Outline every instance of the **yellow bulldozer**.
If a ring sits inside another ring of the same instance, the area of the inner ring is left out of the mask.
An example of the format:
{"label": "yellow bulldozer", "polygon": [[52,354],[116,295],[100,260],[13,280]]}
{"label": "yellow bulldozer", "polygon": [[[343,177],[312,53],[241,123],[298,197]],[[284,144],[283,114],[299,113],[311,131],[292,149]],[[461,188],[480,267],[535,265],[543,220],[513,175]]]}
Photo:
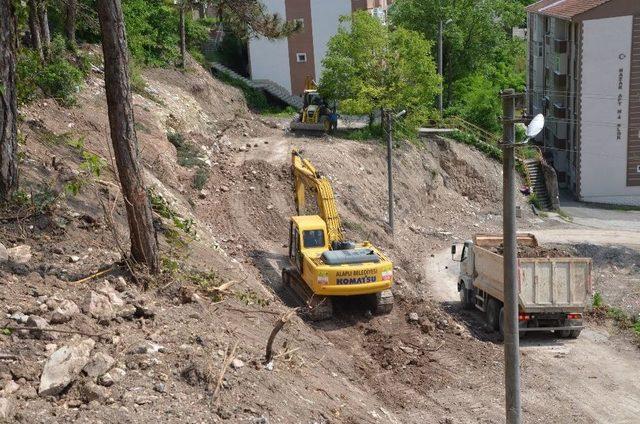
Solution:
{"label": "yellow bulldozer", "polygon": [[[393,307],[393,295],[390,289],[393,282],[393,263],[368,241],[357,243],[346,241],[344,235],[332,188],[328,179],[320,174],[310,162],[302,157],[297,150],[292,150],[292,167],[297,215],[290,218],[290,225],[288,254],[291,266],[282,269],[282,280],[309,308],[311,320],[329,319],[333,315],[332,296],[367,296],[373,312],[379,314],[389,313]],[[305,208],[305,194],[307,190],[316,194],[318,215],[299,215]]]}
{"label": "yellow bulldozer", "polygon": [[298,115],[290,122],[290,129],[295,132],[321,132],[328,133],[337,129],[337,121],[338,115],[336,114],[335,107],[331,109],[318,91],[318,87],[311,77],[307,77],[305,83],[305,88],[303,96],[303,106]]}

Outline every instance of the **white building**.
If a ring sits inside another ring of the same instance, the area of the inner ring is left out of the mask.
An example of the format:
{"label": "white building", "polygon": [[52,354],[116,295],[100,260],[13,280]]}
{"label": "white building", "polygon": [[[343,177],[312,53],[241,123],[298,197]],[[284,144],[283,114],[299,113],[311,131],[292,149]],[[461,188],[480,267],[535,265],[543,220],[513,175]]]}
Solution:
{"label": "white building", "polygon": [[304,92],[305,80],[308,76],[319,82],[322,72],[322,63],[327,51],[327,45],[331,37],[337,33],[340,17],[351,13],[356,10],[369,10],[378,16],[385,16],[387,4],[392,4],[392,0],[261,0],[269,12],[277,14],[288,21],[297,20],[301,21],[303,28],[300,32],[282,40],[270,40],[259,37],[249,41],[249,58],[251,78],[255,80],[269,80],[275,82],[296,96]]}
{"label": "white building", "polygon": [[528,7],[528,26],[529,58],[528,77],[529,109],[532,114],[544,113],[548,123],[543,136],[545,158],[556,170],[560,187],[569,188],[579,200],[600,203],[640,205],[640,0],[542,0]]}

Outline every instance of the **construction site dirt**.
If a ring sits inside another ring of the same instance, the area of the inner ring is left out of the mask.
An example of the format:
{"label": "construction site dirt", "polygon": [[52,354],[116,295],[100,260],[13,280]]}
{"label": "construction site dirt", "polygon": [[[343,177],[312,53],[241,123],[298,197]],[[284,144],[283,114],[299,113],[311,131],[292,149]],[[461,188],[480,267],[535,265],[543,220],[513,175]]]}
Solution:
{"label": "construction site dirt", "polygon": [[[76,196],[57,197],[44,213],[33,214],[24,204],[2,212],[0,240],[8,249],[25,246],[21,262],[3,262],[0,269],[0,301],[6,329],[0,339],[0,398],[11,422],[106,422],[433,423],[504,423],[503,348],[498,334],[486,328],[479,312],[461,310],[457,298],[456,264],[450,257],[450,243],[469,239],[477,232],[497,233],[501,228],[501,164],[465,145],[440,138],[417,143],[399,141],[394,153],[396,232],[391,235],[386,224],[386,148],[378,141],[355,142],[336,136],[298,137],[285,130],[289,120],[255,115],[248,110],[240,91],[220,83],[191,61],[191,71],[145,70],[148,94],[134,94],[135,113],[146,182],[152,190],[164,266],[162,276],[135,280],[121,262],[122,250],[126,252],[126,216],[110,160],[102,75],[93,74],[78,96],[78,107],[68,109],[46,100],[24,108],[21,129],[25,137],[22,181],[36,193],[51,180],[58,193],[70,177],[81,175],[82,154],[69,141],[83,136],[85,149],[103,157],[106,164],[99,181],[88,180]],[[288,262],[289,219],[295,212],[290,166],[291,148],[301,149],[332,183],[347,239],[371,241],[393,260],[395,305],[390,315],[376,316],[356,300],[341,299],[333,320],[310,322],[290,293],[280,283],[281,270]],[[591,322],[579,340],[566,341],[538,334],[522,341],[523,410],[526,423],[633,423],[640,414],[638,352],[632,335],[606,320]],[[561,219],[543,219],[533,213],[524,197],[518,199],[523,213],[517,224],[524,230],[543,232],[577,227]],[[47,380],[46,365],[60,349],[73,353],[77,363],[62,382]],[[603,256],[594,263],[597,275],[606,275],[606,281],[595,285],[605,295],[622,267]],[[265,363],[265,346],[274,326],[284,316],[290,316],[275,339],[272,361]],[[623,275],[630,281],[638,279],[639,268],[626,264]],[[597,255],[602,246],[594,244],[590,251],[576,246],[573,255]],[[543,251],[545,255],[565,254],[565,246]],[[193,149],[175,147],[176,134]],[[207,179],[194,183],[200,169],[206,170]]]}

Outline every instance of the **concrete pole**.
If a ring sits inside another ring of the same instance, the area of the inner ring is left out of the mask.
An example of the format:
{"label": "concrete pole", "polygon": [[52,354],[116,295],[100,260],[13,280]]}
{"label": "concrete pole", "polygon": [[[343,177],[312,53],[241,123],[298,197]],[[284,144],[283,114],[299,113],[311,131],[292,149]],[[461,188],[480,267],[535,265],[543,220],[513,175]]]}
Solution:
{"label": "concrete pole", "polygon": [[[439,21],[438,44],[438,73],[443,79],[443,34],[444,24],[442,20]],[[438,98],[438,105],[440,113],[442,116],[443,108],[443,92],[444,80],[440,84],[440,88]]]}
{"label": "concrete pole", "polygon": [[503,114],[503,202],[504,284],[504,345],[505,367],[506,424],[521,424],[520,373],[519,354],[517,260],[516,210],[515,157],[515,133],[513,120],[515,113],[515,90],[507,89],[502,92]]}
{"label": "concrete pole", "polygon": [[393,116],[390,111],[385,111],[384,115],[386,115],[387,139],[387,156],[388,178],[388,215],[389,225],[392,235],[394,232],[394,216],[393,193],[392,163],[392,124]]}

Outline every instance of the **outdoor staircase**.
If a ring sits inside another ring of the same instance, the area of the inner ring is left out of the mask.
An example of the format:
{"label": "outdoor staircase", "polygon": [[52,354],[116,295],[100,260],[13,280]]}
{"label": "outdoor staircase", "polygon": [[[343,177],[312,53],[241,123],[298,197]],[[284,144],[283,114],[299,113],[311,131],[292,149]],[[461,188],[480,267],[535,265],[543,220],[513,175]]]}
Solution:
{"label": "outdoor staircase", "polygon": [[549,210],[553,209],[551,200],[548,192],[544,175],[540,161],[537,159],[529,159],[523,161],[528,178],[533,191],[540,203],[540,206],[545,210]]}
{"label": "outdoor staircase", "polygon": [[297,109],[301,109],[303,106],[303,102],[302,97],[291,95],[289,91],[273,81],[264,79],[254,80],[246,78],[225,66],[216,62],[211,63],[212,72],[218,72],[223,73],[234,79],[242,81],[247,85],[252,88],[264,91],[277,98],[283,102]]}

